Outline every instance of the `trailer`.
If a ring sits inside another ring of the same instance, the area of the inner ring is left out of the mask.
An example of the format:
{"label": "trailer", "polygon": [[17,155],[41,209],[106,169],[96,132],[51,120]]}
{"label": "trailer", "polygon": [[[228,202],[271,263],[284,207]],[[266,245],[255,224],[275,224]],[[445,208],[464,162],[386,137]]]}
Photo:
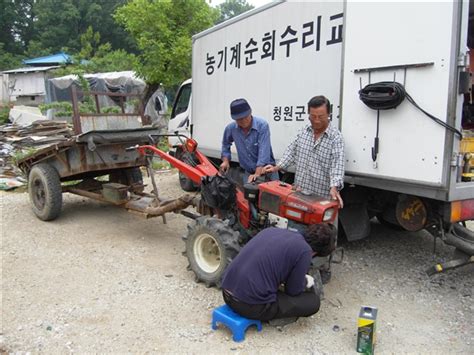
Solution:
{"label": "trailer", "polygon": [[[47,221],[54,220],[60,215],[62,207],[62,194],[66,192],[114,204],[147,217],[162,216],[165,222],[165,213],[182,209],[194,203],[193,197],[186,195],[174,200],[163,200],[156,189],[153,194],[145,193],[141,169],[144,166],[152,177],[151,156],[142,156],[134,149],[127,150],[130,146],[145,145],[154,142],[159,133],[143,113],[143,107],[139,104],[137,112],[126,112],[127,102],[138,99],[136,94],[89,92],[96,104],[96,112],[83,114],[79,110],[78,92],[74,86],[72,90],[73,116],[72,120],[74,134],[70,139],[44,147],[18,161],[18,166],[28,178],[28,189],[32,210],[38,218]],[[119,112],[108,113],[102,112],[99,97],[104,96],[118,103]]]}
{"label": "trailer", "polygon": [[[313,95],[324,94],[332,103],[331,121],[342,131],[345,143],[345,187],[342,191],[345,207],[339,212],[339,224],[350,241],[366,238],[370,232],[370,220],[375,217],[383,224],[411,231],[425,229],[433,235],[456,248],[456,260],[450,264],[438,265],[435,272],[466,264],[474,254],[474,233],[466,227],[465,222],[474,218],[474,110],[472,73],[474,69],[474,3],[467,1],[445,2],[338,2],[328,1],[308,2],[278,1],[250,11],[193,36],[192,78],[181,85],[174,103],[168,132],[177,132],[199,140],[201,152],[217,162],[220,158],[222,133],[230,121],[229,103],[242,96],[249,101],[255,115],[265,118],[270,126],[272,147],[276,158],[280,158],[289,142],[306,123],[306,103]],[[373,95],[389,86],[391,95],[399,89],[401,101],[391,110],[368,106],[363,94]],[[180,176],[181,186],[187,191],[196,187],[184,176]],[[170,140],[178,158],[182,153],[175,141]],[[234,149],[233,160],[236,167],[238,158]],[[295,171],[290,169],[287,179]]]}

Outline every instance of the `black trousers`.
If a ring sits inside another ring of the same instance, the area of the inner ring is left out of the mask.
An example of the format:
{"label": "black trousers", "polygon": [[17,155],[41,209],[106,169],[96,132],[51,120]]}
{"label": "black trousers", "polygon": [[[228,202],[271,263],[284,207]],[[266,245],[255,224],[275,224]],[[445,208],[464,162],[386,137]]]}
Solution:
{"label": "black trousers", "polygon": [[296,296],[290,296],[278,290],[276,302],[265,304],[248,304],[240,301],[232,295],[227,290],[223,290],[223,297],[226,304],[236,312],[244,317],[251,319],[255,319],[263,321],[268,321],[273,319],[295,317],[308,317],[318,312],[320,307],[320,296],[315,292],[314,288],[311,288]]}

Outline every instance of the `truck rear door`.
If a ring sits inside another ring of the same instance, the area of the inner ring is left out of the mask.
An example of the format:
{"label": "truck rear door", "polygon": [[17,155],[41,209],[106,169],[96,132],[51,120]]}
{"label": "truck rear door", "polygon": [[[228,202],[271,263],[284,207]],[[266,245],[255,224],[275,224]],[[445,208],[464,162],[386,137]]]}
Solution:
{"label": "truck rear door", "polygon": [[405,99],[396,109],[380,111],[378,134],[380,141],[378,155],[374,162],[371,152],[377,132],[377,111],[369,108],[359,99],[359,90],[368,84],[386,81],[395,81],[403,84],[405,89],[422,108],[446,123],[460,129],[460,117],[461,107],[457,102],[463,97],[457,93],[458,57],[459,30],[461,5],[457,2],[414,3],[408,2],[345,2],[344,42],[342,75],[341,128],[346,144],[346,173],[353,177],[353,182],[380,187],[392,184],[394,190],[401,190],[394,185],[418,185],[422,194],[436,196],[440,189],[446,189],[450,182],[450,165],[453,155],[453,147],[459,146],[459,137],[433,121]]}

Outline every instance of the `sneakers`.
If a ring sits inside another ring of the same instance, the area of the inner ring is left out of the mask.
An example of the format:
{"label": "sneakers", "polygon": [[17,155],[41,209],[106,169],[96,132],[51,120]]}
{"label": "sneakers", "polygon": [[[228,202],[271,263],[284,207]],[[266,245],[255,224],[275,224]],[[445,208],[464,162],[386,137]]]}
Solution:
{"label": "sneakers", "polygon": [[290,318],[285,318],[273,319],[269,321],[268,320],[268,324],[272,326],[279,327],[285,326],[289,324],[295,323],[298,319],[298,317],[288,317]]}
{"label": "sneakers", "polygon": [[321,272],[318,271],[313,275],[314,279],[314,290],[317,295],[320,299],[321,300],[323,299],[324,295],[323,280],[322,282]]}
{"label": "sneakers", "polygon": [[330,270],[326,270],[320,269],[321,278],[322,282],[322,284],[328,284],[331,279],[331,272]]}

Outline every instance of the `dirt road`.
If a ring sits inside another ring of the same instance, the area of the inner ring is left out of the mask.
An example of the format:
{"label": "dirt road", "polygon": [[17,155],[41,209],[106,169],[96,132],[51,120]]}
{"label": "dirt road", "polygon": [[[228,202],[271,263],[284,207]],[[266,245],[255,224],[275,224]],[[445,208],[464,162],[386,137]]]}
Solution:
{"label": "dirt road", "polygon": [[[378,306],[377,353],[471,353],[474,346],[474,265],[449,273],[428,278],[423,271],[434,263],[432,239],[424,232],[412,233],[392,231],[374,222],[371,236],[363,241],[345,244],[345,258],[342,264],[334,265],[332,282],[326,287],[321,311],[312,317],[282,328],[265,326],[261,333],[249,329],[244,343],[234,343],[226,329],[212,331],[210,327],[210,311],[223,302],[219,291],[194,282],[193,274],[186,270],[187,261],[181,254],[185,247],[181,237],[188,221],[184,216],[171,214],[165,226],[159,218],[145,220],[117,208],[76,196],[65,195],[62,215],[55,221],[43,222],[35,218],[30,209],[27,193],[1,193],[0,194],[2,219],[2,331],[1,348],[10,351],[54,353],[79,352],[242,353],[355,353],[357,315],[361,305]],[[165,195],[177,196],[180,192],[175,173],[161,173],[159,185]],[[448,257],[453,250],[439,243],[436,261]]]}

